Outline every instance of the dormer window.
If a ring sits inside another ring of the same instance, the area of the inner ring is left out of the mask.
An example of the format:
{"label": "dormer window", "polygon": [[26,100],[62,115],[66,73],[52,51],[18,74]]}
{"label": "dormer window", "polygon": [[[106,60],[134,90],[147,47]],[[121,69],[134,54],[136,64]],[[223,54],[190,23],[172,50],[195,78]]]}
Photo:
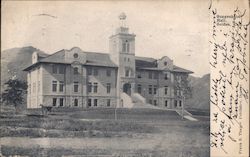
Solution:
{"label": "dormer window", "polygon": [[128,41],[127,39],[124,43],[123,41],[122,48],[122,52],[127,53],[129,52],[130,46]]}

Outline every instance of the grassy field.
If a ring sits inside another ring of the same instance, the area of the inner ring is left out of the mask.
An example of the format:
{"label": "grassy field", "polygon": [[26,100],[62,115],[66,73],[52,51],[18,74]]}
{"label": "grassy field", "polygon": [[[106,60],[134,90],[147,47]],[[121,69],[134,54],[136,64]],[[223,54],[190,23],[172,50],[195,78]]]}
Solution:
{"label": "grassy field", "polygon": [[[199,113],[195,116],[199,121],[195,122],[184,120],[174,111],[146,109],[117,109],[117,120],[114,120],[114,109],[68,109],[62,108],[55,110],[47,116],[42,116],[40,110],[29,110],[27,115],[22,114],[18,115],[6,114],[1,114],[0,126],[1,148],[2,154],[6,156],[12,155],[33,156],[37,157],[42,156],[62,156],[73,155],[98,156],[102,155],[111,156],[136,156],[176,157],[204,157],[209,156],[209,117]],[[49,145],[40,145],[46,137],[45,143],[49,141]],[[18,142],[13,144],[13,140]]]}

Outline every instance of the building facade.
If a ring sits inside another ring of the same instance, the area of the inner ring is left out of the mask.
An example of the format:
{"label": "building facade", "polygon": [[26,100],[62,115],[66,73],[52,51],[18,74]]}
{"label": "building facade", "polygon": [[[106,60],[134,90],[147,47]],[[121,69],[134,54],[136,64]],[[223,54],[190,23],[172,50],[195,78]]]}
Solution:
{"label": "building facade", "polygon": [[[93,107],[129,107],[142,106],[148,104],[164,108],[168,108],[175,109],[182,108],[184,98],[182,89],[176,85],[184,79],[187,79],[188,75],[193,72],[174,65],[172,60],[166,56],[159,59],[135,56],[135,39],[136,35],[129,33],[129,28],[123,25],[116,29],[116,34],[109,37],[109,53],[86,52],[76,47],[69,50],[62,50],[47,56],[41,56],[35,51],[32,56],[32,65],[24,69],[27,73],[28,88],[27,103],[27,108],[40,108],[42,105],[58,107],[80,107],[84,108]],[[126,18],[125,13],[119,17],[123,23]]]}

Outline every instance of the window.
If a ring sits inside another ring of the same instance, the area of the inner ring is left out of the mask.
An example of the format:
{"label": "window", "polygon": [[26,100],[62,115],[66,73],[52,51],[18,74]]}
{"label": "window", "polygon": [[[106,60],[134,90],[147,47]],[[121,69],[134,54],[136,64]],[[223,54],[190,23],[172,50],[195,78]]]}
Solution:
{"label": "window", "polygon": [[78,82],[74,82],[74,92],[78,92],[78,88],[79,86]]}
{"label": "window", "polygon": [[156,71],[154,74],[154,79],[158,79],[159,75]]}
{"label": "window", "polygon": [[138,73],[137,76],[137,78],[141,78],[141,73]]}
{"label": "window", "polygon": [[94,106],[97,106],[97,99],[94,99]]}
{"label": "window", "polygon": [[182,107],[182,101],[179,101],[179,107]]}
{"label": "window", "polygon": [[106,72],[106,76],[110,77],[111,75],[111,69],[107,69]]}
{"label": "window", "polygon": [[123,41],[122,48],[122,52],[124,52],[128,53],[130,50],[130,45],[127,39],[124,43]]}
{"label": "window", "polygon": [[94,76],[97,76],[98,74],[98,69],[95,68],[94,71]]}
{"label": "window", "polygon": [[76,53],[74,53],[73,56],[74,58],[78,58],[78,54]]}
{"label": "window", "polygon": [[137,87],[137,91],[140,95],[141,93],[141,84],[138,84]]}
{"label": "window", "polygon": [[57,81],[52,81],[52,91],[55,92],[57,91]]}
{"label": "window", "polygon": [[36,83],[33,83],[33,93],[36,93]]}
{"label": "window", "polygon": [[31,93],[31,84],[29,84],[28,87],[28,92]]}
{"label": "window", "polygon": [[107,99],[107,106],[110,107],[111,103],[110,99]]}
{"label": "window", "polygon": [[113,49],[116,50],[117,46],[116,41],[114,41],[113,44]]}
{"label": "window", "polygon": [[62,98],[60,98],[60,106],[63,106],[64,104],[64,99]]}
{"label": "window", "polygon": [[152,85],[149,85],[149,91],[148,89],[149,94],[152,94]]}
{"label": "window", "polygon": [[126,52],[129,52],[130,50],[130,45],[126,40]]}
{"label": "window", "polygon": [[64,74],[64,69],[65,71],[64,66],[60,65],[59,68],[59,74]]}
{"label": "window", "polygon": [[88,82],[88,92],[91,93],[92,91],[92,83],[90,82]]}
{"label": "window", "polygon": [[177,107],[177,100],[176,99],[174,104],[176,109]]}
{"label": "window", "polygon": [[149,104],[152,104],[152,100],[150,98],[149,100]]}
{"label": "window", "polygon": [[57,98],[53,98],[52,102],[53,100],[52,105],[55,106],[57,105]]}
{"label": "window", "polygon": [[56,74],[57,72],[57,66],[56,65],[52,65],[52,73]]}
{"label": "window", "polygon": [[126,52],[126,43],[123,43],[122,46],[122,52]]}
{"label": "window", "polygon": [[165,73],[164,75],[164,79],[167,80],[168,80],[168,73]]}
{"label": "window", "polygon": [[166,86],[164,87],[165,95],[169,94],[168,93],[168,86]]}
{"label": "window", "polygon": [[157,94],[157,87],[158,86],[154,85],[154,94]]}
{"label": "window", "polygon": [[110,93],[111,91],[111,83],[107,83],[107,93]]}
{"label": "window", "polygon": [[40,91],[40,81],[38,81],[38,94]]}
{"label": "window", "polygon": [[154,100],[154,106],[157,106],[157,100]]}
{"label": "window", "polygon": [[168,100],[165,100],[165,107],[168,107]]}
{"label": "window", "polygon": [[75,75],[79,74],[78,68],[76,67],[73,68],[74,74]]}
{"label": "window", "polygon": [[181,90],[177,89],[176,91],[176,95],[179,96],[183,95],[182,94]]}
{"label": "window", "polygon": [[94,83],[93,92],[96,93],[97,93],[98,89],[98,83]]}
{"label": "window", "polygon": [[149,74],[149,79],[152,79],[152,72],[151,71],[147,74]]}
{"label": "window", "polygon": [[126,69],[125,72],[125,76],[128,77],[129,77],[129,73],[130,73],[129,69]]}
{"label": "window", "polygon": [[91,107],[92,106],[91,102],[92,104],[92,100],[90,99],[88,99],[88,106]]}
{"label": "window", "polygon": [[62,92],[63,92],[64,84],[63,80],[62,82],[61,80],[59,83],[59,91]]}
{"label": "window", "polygon": [[165,60],[164,65],[165,66],[167,66],[167,62]]}
{"label": "window", "polygon": [[39,66],[38,68],[38,75],[40,75],[40,72],[41,68]]}
{"label": "window", "polygon": [[88,75],[92,75],[92,68],[88,68],[87,71],[87,73]]}
{"label": "window", "polygon": [[74,106],[78,106],[78,99],[74,99]]}

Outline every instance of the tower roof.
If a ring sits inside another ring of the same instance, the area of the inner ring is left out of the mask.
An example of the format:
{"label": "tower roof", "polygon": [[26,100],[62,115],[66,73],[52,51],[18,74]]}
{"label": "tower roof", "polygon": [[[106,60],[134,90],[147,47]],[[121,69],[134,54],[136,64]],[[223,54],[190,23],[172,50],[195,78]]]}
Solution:
{"label": "tower roof", "polygon": [[125,20],[126,19],[126,15],[123,11],[119,16],[120,21],[121,20]]}

